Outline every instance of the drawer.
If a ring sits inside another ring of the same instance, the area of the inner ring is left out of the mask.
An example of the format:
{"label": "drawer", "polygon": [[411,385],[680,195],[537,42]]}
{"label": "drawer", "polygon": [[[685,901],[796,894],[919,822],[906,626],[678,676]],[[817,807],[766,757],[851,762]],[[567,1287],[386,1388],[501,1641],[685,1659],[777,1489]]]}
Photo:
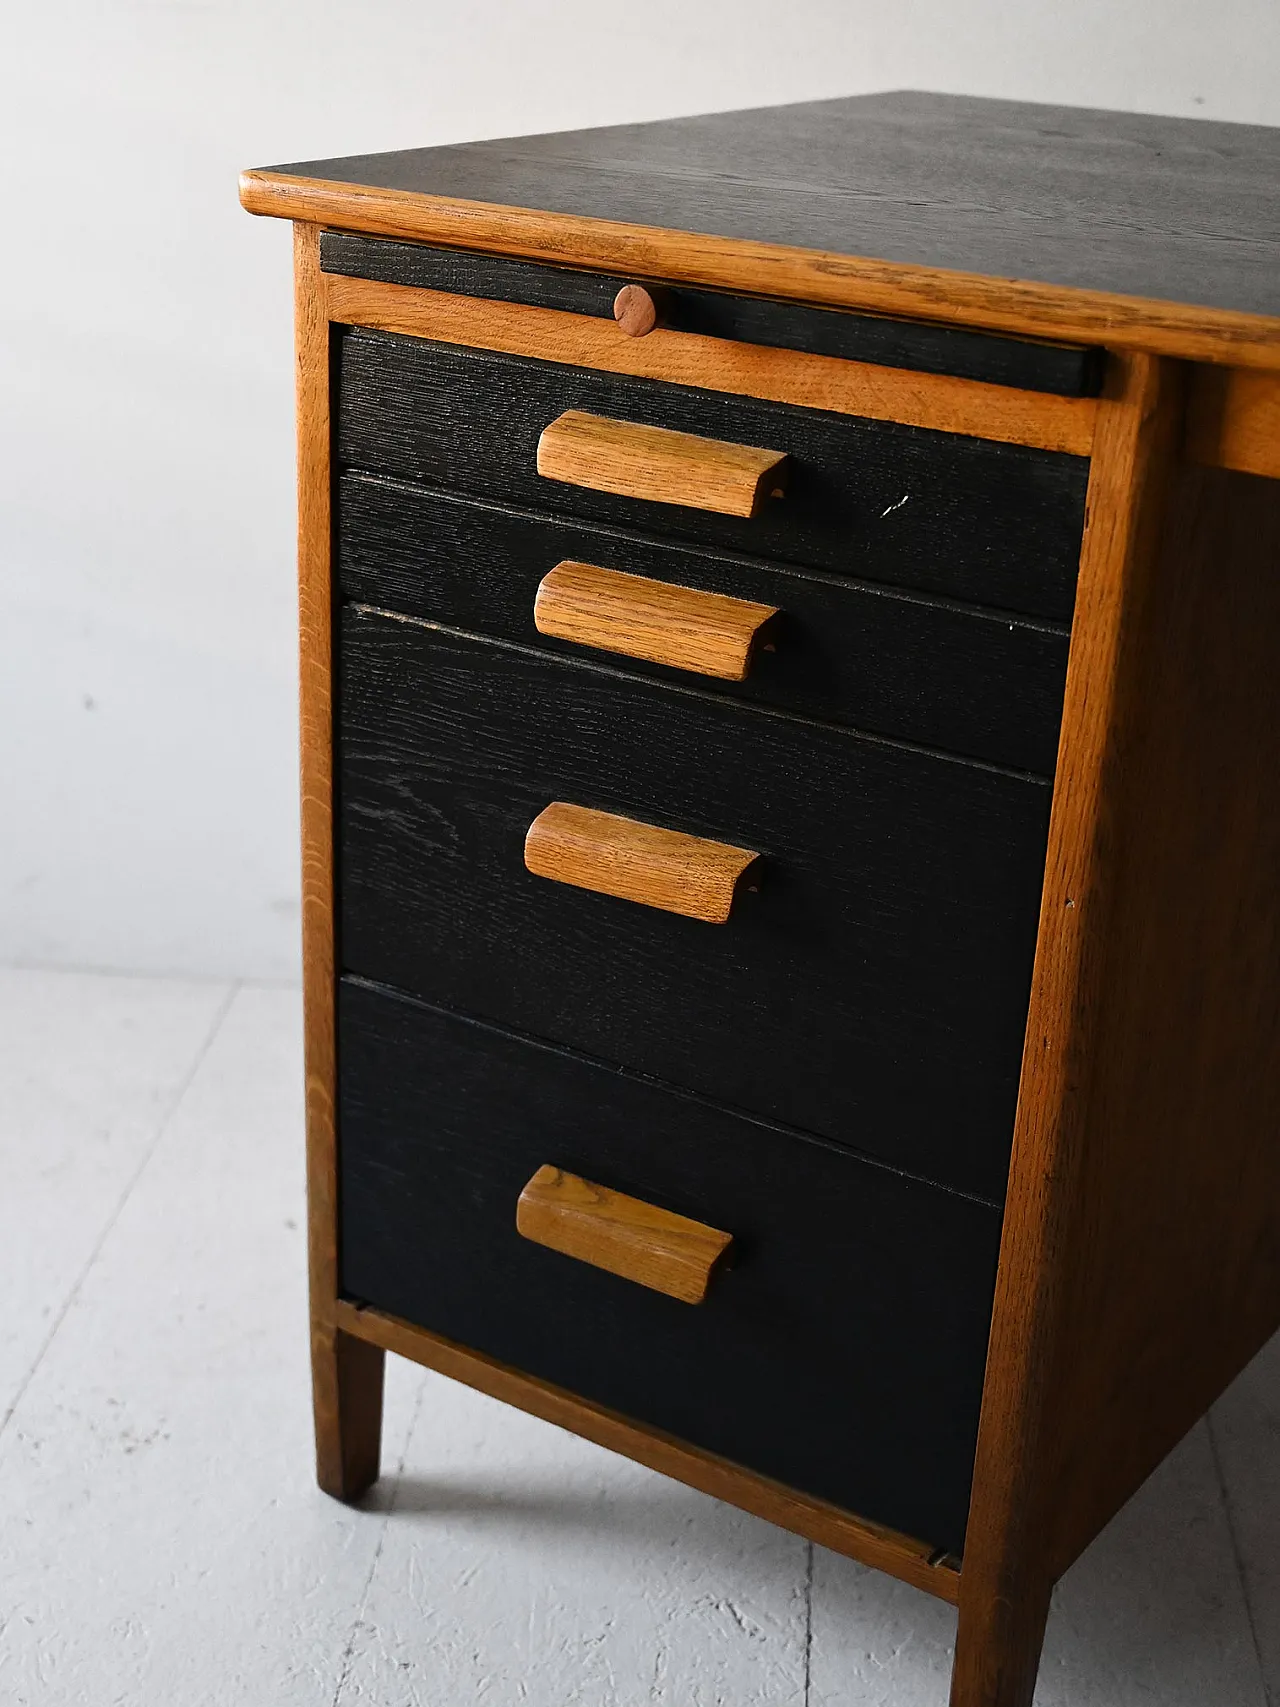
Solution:
{"label": "drawer", "polygon": [[[346,980],[339,991],[341,1282],[342,1292],[814,1495],[957,1553],[963,1541],[1000,1225],[999,1212],[573,1056]],[[692,1305],[518,1235],[516,1201],[535,1172],[547,1164],[724,1231],[733,1240],[703,1302]]]}
{"label": "drawer", "polygon": [[[715,698],[349,606],[342,615],[339,664],[340,956],[346,969],[823,1136],[938,1181],[997,1200],[1004,1189],[1037,919],[1050,788],[1039,781]],[[526,832],[547,805],[561,800],[762,854],[758,892],[741,894],[723,926],[533,875],[524,865]]]}
{"label": "drawer", "polygon": [[[390,333],[344,327],[338,337],[338,454],[341,464],[564,514],[1067,622],[1071,618],[1089,461],[1081,457],[448,345]],[[538,443],[545,427],[572,411],[787,453],[787,493],[747,519],[645,498],[621,497],[537,474]]]}
{"label": "drawer", "polygon": [[[1066,628],[823,575],[690,548],[627,532],[466,499],[351,471],[338,486],[338,568],[345,596],[489,636],[548,647],[871,731],[1050,775],[1054,770],[1068,643]],[[537,631],[534,604],[543,579],[561,562],[577,562],[777,608],[783,616],[771,626],[768,647],[754,648],[745,680],[733,681],[582,646]]]}
{"label": "drawer", "polygon": [[[963,327],[909,321],[669,284],[659,287],[660,325],[680,332],[1010,386],[1064,396],[1094,396],[1100,390],[1105,356],[1101,349],[1004,336]],[[521,303],[612,319],[615,296],[631,279],[471,252],[329,230],[319,237],[322,272],[493,301]]]}

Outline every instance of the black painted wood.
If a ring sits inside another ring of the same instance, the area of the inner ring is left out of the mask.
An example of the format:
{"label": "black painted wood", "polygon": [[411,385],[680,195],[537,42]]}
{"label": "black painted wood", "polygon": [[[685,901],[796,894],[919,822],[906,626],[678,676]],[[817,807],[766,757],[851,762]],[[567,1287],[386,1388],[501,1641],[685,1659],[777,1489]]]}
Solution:
{"label": "black painted wood", "polygon": [[[340,989],[341,1284],[344,1292],[808,1492],[959,1554],[963,1543],[1000,1224],[999,1213],[601,1066],[345,980]],[[732,1232],[732,1259],[701,1306],[688,1306],[524,1240],[515,1230],[515,1201],[528,1178],[547,1162]]]}
{"label": "black painted wood", "polygon": [[1280,128],[902,91],[579,131],[301,163],[277,169],[301,176],[795,247],[1273,316],[1280,315]]}
{"label": "black painted wood", "polygon": [[[933,1180],[998,1200],[1005,1186],[1047,830],[1048,784],[738,704],[348,606],[342,614],[339,658],[340,964],[347,970],[638,1070],[777,1121],[804,1128]],[[552,800],[565,800],[759,850],[766,860],[761,892],[742,896],[729,923],[719,927],[538,878],[523,868],[523,838],[532,819]]]}
{"label": "black painted wood", "polygon": [[[1102,350],[991,335],[965,329],[818,308],[672,285],[666,289],[663,324],[678,331],[1070,396],[1096,396],[1102,380]],[[323,272],[505,302],[523,303],[612,319],[612,302],[627,279],[483,254],[336,232],[323,232],[319,243]]]}
{"label": "black painted wood", "polygon": [[[349,472],[338,484],[337,569],[344,596],[474,632],[612,663],[625,669],[882,733],[1050,776],[1054,771],[1068,642],[1065,629],[826,576],[662,543],[637,535],[459,497],[378,477]],[[538,634],[532,616],[538,583],[558,563],[566,558],[777,606],[786,613],[773,652],[759,651],[747,682],[728,683],[572,645]]]}
{"label": "black painted wood", "polygon": [[[1064,622],[1071,617],[1089,463],[1083,458],[492,353],[363,329],[344,329],[339,340],[338,454],[342,464],[560,513],[962,598]],[[752,520],[707,514],[686,507],[621,498],[542,478],[536,473],[536,448],[541,429],[570,408],[788,452],[792,459],[787,495]]]}

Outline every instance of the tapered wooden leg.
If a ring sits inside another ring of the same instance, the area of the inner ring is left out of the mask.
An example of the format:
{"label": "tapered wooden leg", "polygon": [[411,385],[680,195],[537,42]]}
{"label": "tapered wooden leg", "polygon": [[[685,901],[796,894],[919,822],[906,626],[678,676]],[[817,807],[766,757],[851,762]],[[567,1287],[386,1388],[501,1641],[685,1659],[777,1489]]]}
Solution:
{"label": "tapered wooden leg", "polygon": [[345,1501],[355,1500],[377,1480],[379,1471],[385,1352],[328,1325],[315,1324],[312,1334],[312,1370],[317,1482],[326,1493]]}
{"label": "tapered wooden leg", "polygon": [[962,1571],[958,1632],[950,1701],[952,1707],[1032,1707],[1049,1606],[1050,1586],[1036,1583],[1021,1584],[1012,1594],[985,1593],[975,1586],[967,1593]]}

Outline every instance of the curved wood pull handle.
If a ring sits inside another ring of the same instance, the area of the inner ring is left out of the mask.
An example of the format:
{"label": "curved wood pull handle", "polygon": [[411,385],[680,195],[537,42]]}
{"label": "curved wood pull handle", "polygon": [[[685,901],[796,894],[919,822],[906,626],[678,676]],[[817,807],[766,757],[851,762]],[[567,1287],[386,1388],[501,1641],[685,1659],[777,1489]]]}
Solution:
{"label": "curved wood pull handle", "polygon": [[550,479],[613,494],[696,508],[738,517],[754,517],[771,496],[782,496],[785,486],[787,456],[784,452],[745,446],[637,423],[615,420],[580,411],[568,411],[544,429],[537,444],[537,472]]}
{"label": "curved wood pull handle", "polygon": [[516,1214],[517,1231],[527,1239],[687,1303],[696,1304],[704,1301],[712,1274],[732,1243],[731,1235],[549,1166],[540,1167],[519,1195]]}
{"label": "curved wood pull handle", "polygon": [[592,647],[732,681],[745,680],[756,648],[779,613],[778,608],[573,561],[560,562],[539,584],[534,607],[534,624],[540,633]]}
{"label": "curved wood pull handle", "polygon": [[666,910],[709,923],[726,923],[740,882],[759,863],[758,853],[565,802],[554,802],[540,813],[526,833],[524,857],[528,871],[555,881]]}

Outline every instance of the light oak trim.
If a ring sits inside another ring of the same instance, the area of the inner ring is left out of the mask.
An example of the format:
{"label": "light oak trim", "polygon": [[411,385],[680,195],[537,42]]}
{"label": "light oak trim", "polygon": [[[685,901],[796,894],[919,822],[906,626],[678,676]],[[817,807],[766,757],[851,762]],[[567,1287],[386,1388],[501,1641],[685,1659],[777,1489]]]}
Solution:
{"label": "light oak trim", "polygon": [[547,261],[565,266],[694,284],[824,306],[868,311],[1057,341],[1094,343],[1186,359],[1280,371],[1280,318],[1018,279],[1001,278],[820,251],[346,183],[260,169],[244,172],[240,179],[240,202],[251,213],[315,222],[345,229]]}
{"label": "light oak trim", "polygon": [[1054,1429],[1063,1423],[1055,1409],[1073,1242],[1087,1238],[1087,1208],[1074,1199],[1082,1143],[1083,1095],[1099,1016],[1098,957],[1108,915],[1115,846],[1111,799],[1120,761],[1114,746],[1129,645],[1136,630],[1183,423],[1179,376],[1169,365],[1142,354],[1113,362],[1099,419],[1090,479],[1049,833],[1046,869],[966,1544],[966,1566],[952,1695],[953,1707],[1030,1707],[1050,1586],[1069,1560],[1061,1556],[1061,1512],[1055,1509]]}
{"label": "light oak trim", "polygon": [[329,335],[316,228],[300,224],[294,229],[298,480],[298,566],[300,646],[300,751],[303,974],[310,1278],[313,1299],[328,1302],[337,1297],[335,1085],[336,1080],[331,666],[332,662]]}
{"label": "light oak trim", "polygon": [[1256,371],[1201,366],[1193,372],[1188,414],[1187,454],[1198,463],[1280,479],[1280,375]]}
{"label": "light oak trim", "polygon": [[339,1301],[334,1320],[343,1331],[409,1359],[719,1499],[872,1568],[878,1569],[952,1605],[957,1601],[962,1575],[950,1557],[941,1557],[928,1545],[857,1517],[830,1504],[793,1491],[780,1484],[444,1338],[377,1311]]}
{"label": "light oak trim", "polygon": [[781,612],[775,607],[566,559],[554,567],[541,581],[535,598],[534,620],[537,631],[547,636],[728,681],[746,680],[757,648],[769,644],[770,629]]}
{"label": "light oak trim", "polygon": [[711,1278],[732,1244],[732,1235],[546,1164],[538,1169],[520,1193],[516,1209],[516,1230],[527,1240],[688,1304],[704,1302]]}
{"label": "light oak trim", "polygon": [[643,338],[630,338],[605,318],[531,306],[493,302],[412,287],[325,275],[329,318],[337,322],[801,406],[1080,455],[1089,454],[1097,405],[1093,398],[1065,398],[1003,386],[761,346],[659,328]]}
{"label": "light oak trim", "polygon": [[539,877],[665,910],[713,925],[727,923],[740,884],[760,861],[757,852],[565,802],[553,802],[538,815],[526,834],[524,856],[527,869]]}
{"label": "light oak trim", "polygon": [[300,224],[294,227],[295,338],[297,457],[303,994],[308,1254],[312,1381],[317,1483],[341,1500],[356,1499],[378,1477],[383,1379],[381,1352],[336,1330],[331,1318],[338,1285],[337,1218],[336,1080],[332,734],[332,649],[329,328],[316,227]]}
{"label": "light oak trim", "polygon": [[540,433],[536,455],[537,472],[544,478],[592,490],[743,518],[755,517],[768,502],[785,494],[787,453],[722,441],[674,430],[572,410],[563,413]]}

